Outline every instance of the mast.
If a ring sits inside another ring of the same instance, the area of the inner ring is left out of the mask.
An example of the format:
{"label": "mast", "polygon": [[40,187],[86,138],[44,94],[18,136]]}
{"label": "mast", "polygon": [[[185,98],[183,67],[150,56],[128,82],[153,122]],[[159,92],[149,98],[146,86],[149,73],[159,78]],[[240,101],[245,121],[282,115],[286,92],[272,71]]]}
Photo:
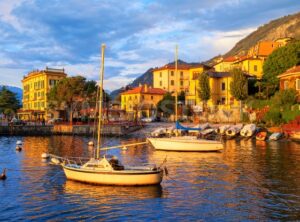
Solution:
{"label": "mast", "polygon": [[102,49],[101,52],[102,56],[101,61],[102,63],[100,75],[100,79],[99,92],[100,94],[99,99],[99,103],[98,126],[98,132],[97,143],[97,147],[96,158],[99,159],[100,157],[100,152],[101,140],[100,142],[101,131],[102,113],[102,108],[103,92],[103,88],[104,70],[104,60],[105,44],[102,44],[101,49]]}
{"label": "mast", "polygon": [[174,86],[175,84],[175,122],[177,122],[178,116],[177,103],[178,103],[177,99],[178,101],[177,94],[178,94],[177,91],[177,78],[178,74],[177,76],[178,68],[178,45],[176,45],[175,50],[175,81]]}

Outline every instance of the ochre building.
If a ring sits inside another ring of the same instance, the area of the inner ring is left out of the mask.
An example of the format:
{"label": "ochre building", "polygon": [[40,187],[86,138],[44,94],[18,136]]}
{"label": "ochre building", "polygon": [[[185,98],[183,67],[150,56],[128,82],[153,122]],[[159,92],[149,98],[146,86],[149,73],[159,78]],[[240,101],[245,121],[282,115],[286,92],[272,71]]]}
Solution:
{"label": "ochre building", "polygon": [[154,116],[157,108],[157,103],[162,99],[164,95],[167,91],[163,89],[157,88],[152,88],[152,87],[145,84],[146,85],[139,85],[141,86],[126,91],[122,93],[121,94],[121,109],[126,111],[127,114],[131,114],[131,116],[135,118],[146,117]]}
{"label": "ochre building", "polygon": [[300,102],[300,65],[296,66],[295,66],[289,69],[285,72],[279,75],[278,76],[278,77],[280,81],[280,90],[286,90],[291,88],[296,90],[298,93],[298,102]]}
{"label": "ochre building", "polygon": [[62,79],[67,77],[67,75],[63,69],[55,69],[46,67],[46,70],[36,70],[29,73],[24,77],[22,81],[23,91],[23,105],[22,109],[18,111],[18,115],[20,119],[27,120],[40,120],[44,119],[47,120],[52,118],[52,114],[48,111],[47,102],[47,94],[50,90],[53,87]]}

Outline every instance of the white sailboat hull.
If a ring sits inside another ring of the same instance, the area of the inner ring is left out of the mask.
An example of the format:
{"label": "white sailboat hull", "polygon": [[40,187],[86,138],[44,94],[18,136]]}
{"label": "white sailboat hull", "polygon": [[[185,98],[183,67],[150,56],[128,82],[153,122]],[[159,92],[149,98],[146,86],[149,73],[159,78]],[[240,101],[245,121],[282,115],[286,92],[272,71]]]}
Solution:
{"label": "white sailboat hull", "polygon": [[204,152],[215,151],[219,151],[223,149],[223,145],[221,142],[217,141],[207,140],[203,140],[183,138],[148,138],[148,139],[152,145],[156,150],[175,151],[189,151],[200,152],[200,151]]}
{"label": "white sailboat hull", "polygon": [[144,172],[131,170],[109,171],[105,172],[95,171],[91,171],[83,169],[76,169],[72,167],[64,166],[63,165],[63,169],[67,179],[72,180],[88,183],[96,184],[101,185],[107,185],[130,186],[136,186],[155,185],[160,184],[163,178],[163,170],[149,171]]}

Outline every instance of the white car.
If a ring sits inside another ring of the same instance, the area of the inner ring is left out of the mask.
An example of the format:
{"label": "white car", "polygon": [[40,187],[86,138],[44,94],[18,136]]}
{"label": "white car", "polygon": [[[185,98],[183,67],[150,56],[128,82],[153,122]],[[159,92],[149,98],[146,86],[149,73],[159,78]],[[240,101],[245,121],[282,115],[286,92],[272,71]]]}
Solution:
{"label": "white car", "polygon": [[149,122],[147,123],[152,122],[156,119],[153,117],[144,117],[146,118],[142,118],[141,121],[144,122]]}

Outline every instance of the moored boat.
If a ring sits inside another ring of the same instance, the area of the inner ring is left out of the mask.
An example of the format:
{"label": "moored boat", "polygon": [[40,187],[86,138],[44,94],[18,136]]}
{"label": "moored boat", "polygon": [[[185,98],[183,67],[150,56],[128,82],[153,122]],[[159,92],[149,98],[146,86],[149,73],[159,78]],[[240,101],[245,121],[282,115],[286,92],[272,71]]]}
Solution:
{"label": "moored boat", "polygon": [[103,156],[102,158],[98,159],[91,159],[82,166],[74,163],[73,164],[67,160],[65,160],[65,164],[63,164],[64,173],[68,179],[83,182],[102,185],[111,185],[130,186],[149,185],[153,185],[160,184],[163,178],[163,170],[155,166],[156,165],[130,167],[123,166],[114,156],[112,157]]}
{"label": "moored boat", "polygon": [[227,129],[230,128],[230,125],[223,125],[221,126],[216,129],[215,128],[216,133],[221,134],[219,135],[224,135],[225,134]]}
{"label": "moored boat", "polygon": [[276,141],[283,137],[283,133],[278,132],[274,132],[276,133],[271,134],[269,138],[269,140],[273,140]]}
{"label": "moored boat", "polygon": [[290,139],[297,141],[300,141],[300,131],[292,131],[289,135]]}
{"label": "moored boat", "polygon": [[263,141],[265,141],[267,138],[267,131],[264,130],[259,132],[256,134],[256,140]]}
{"label": "moored boat", "polygon": [[248,124],[246,125],[245,125],[242,129],[240,133],[241,136],[245,137],[249,137],[253,136],[256,130],[256,125],[254,124]]}
{"label": "moored boat", "polygon": [[222,150],[224,148],[222,143],[219,141],[209,140],[190,138],[182,137],[173,137],[171,138],[148,138],[148,140],[156,150],[175,151],[190,151],[201,152],[218,151]]}
{"label": "moored boat", "polygon": [[[163,169],[160,167],[156,167],[156,165],[140,166],[123,166],[120,162],[116,157],[100,156],[100,150],[105,150],[110,148],[100,148],[101,142],[100,138],[101,132],[103,91],[99,89],[99,101],[98,124],[97,133],[98,131],[97,144],[97,148],[95,153],[95,157],[90,159],[82,165],[82,161],[72,161],[67,158],[63,158],[62,166],[67,179],[83,182],[102,185],[112,185],[133,186],[152,185],[156,185],[160,184],[163,178]],[[104,63],[104,53],[105,45],[102,45],[102,66],[100,80],[100,84],[99,88],[103,89]]]}
{"label": "moored boat", "polygon": [[234,125],[230,127],[226,130],[226,135],[228,138],[232,138],[238,135],[243,127],[243,124],[236,124],[238,125]]}

